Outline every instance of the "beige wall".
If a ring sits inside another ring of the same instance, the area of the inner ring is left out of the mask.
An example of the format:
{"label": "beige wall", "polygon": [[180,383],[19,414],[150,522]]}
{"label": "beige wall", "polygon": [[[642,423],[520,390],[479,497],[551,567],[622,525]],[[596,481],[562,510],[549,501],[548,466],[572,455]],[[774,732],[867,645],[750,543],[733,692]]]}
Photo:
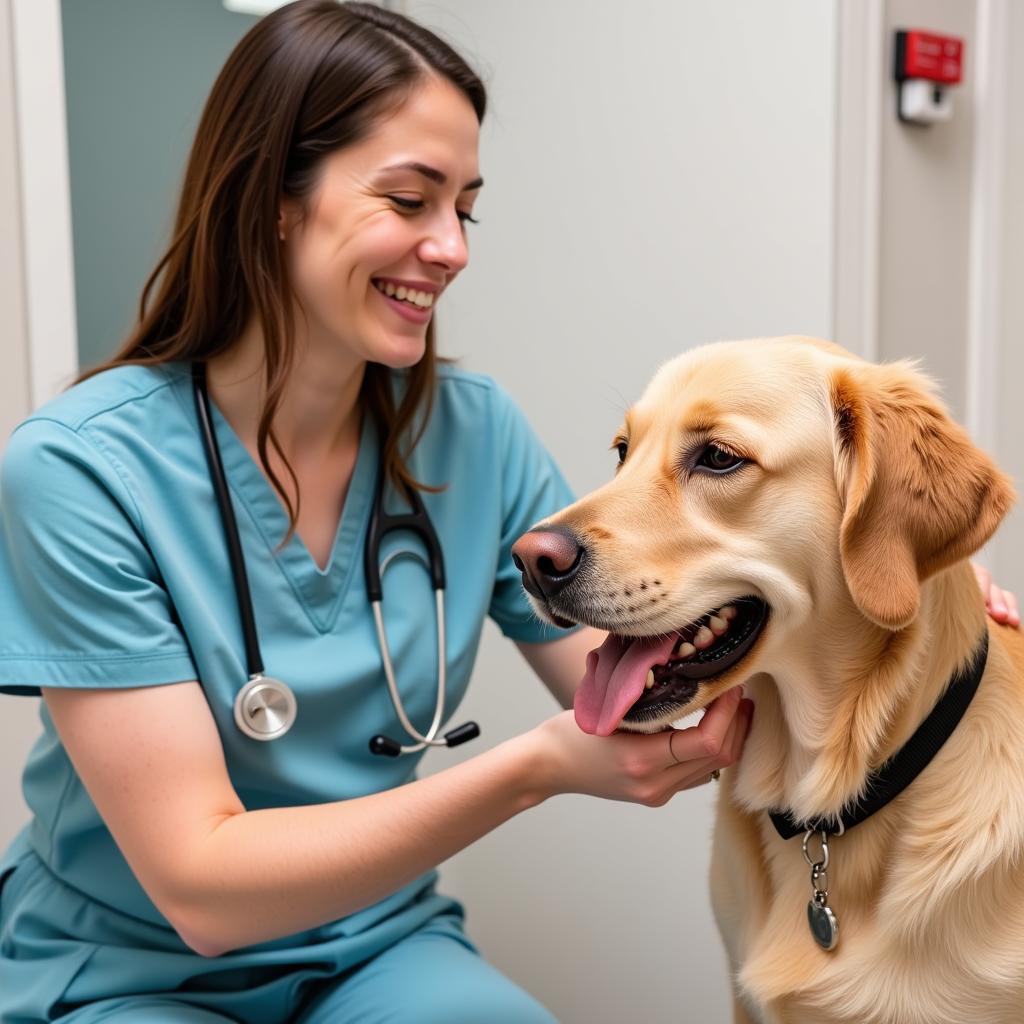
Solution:
{"label": "beige wall", "polygon": [[[14,82],[11,0],[0,0],[0,309],[3,313],[3,332],[0,338],[0,353],[3,363],[0,373],[0,455],[11,429],[30,411],[30,397],[27,322],[23,267],[22,236]],[[37,701],[0,698],[3,702],[0,731],[0,848],[4,847],[28,815],[17,783],[28,751],[40,729],[37,716]]]}
{"label": "beige wall", "polygon": [[[888,0],[886,7],[886,86],[883,92],[881,156],[878,359],[923,357],[924,370],[939,380],[952,411],[962,423],[966,415],[965,368],[968,310],[968,267],[974,127],[974,78],[970,62],[975,58],[975,0]],[[955,114],[951,122],[925,127],[902,124],[895,115],[896,91],[890,75],[892,34],[898,28],[928,28],[966,38],[967,75],[954,94]]]}
{"label": "beige wall", "polygon": [[1024,592],[1024,429],[1024,402],[1021,392],[1024,387],[1024,3],[1009,2],[1008,46],[1009,60],[1009,87],[1005,123],[1007,134],[1005,189],[1003,203],[1005,234],[1003,239],[1000,316],[1001,338],[999,372],[997,376],[996,445],[995,453],[1003,468],[1014,477],[1019,495],[1018,504],[992,545],[992,565],[999,578],[1016,588],[1019,596]]}
{"label": "beige wall", "polygon": [[[975,436],[1023,488],[1024,474],[1024,407],[1019,394],[1024,378],[1024,196],[1024,3],[996,0],[988,8],[1008,16],[1008,39],[1001,38],[1009,80],[1006,96],[989,95],[979,87],[979,76],[999,75],[995,54],[985,54],[977,20],[983,0],[886,0],[885,11],[887,75],[883,98],[880,181],[878,359],[920,358],[923,368],[938,381],[957,420],[968,425],[971,412],[969,335],[974,303],[985,302],[984,288],[971,292],[971,261],[987,258],[972,249],[975,174],[985,174],[983,188],[999,194],[984,196],[1001,214],[987,271],[998,276],[996,306],[991,315],[992,336],[975,401],[996,409],[975,411],[975,419],[992,423],[992,436]],[[927,127],[906,126],[895,118],[895,86],[889,72],[891,32],[908,27],[931,29],[965,38],[965,80],[954,92],[955,113],[951,122]],[[1024,593],[1024,514],[1019,508],[1012,513],[980,558],[989,564],[998,582]],[[978,150],[978,120],[997,117],[1004,164],[994,173],[980,162],[992,157]]]}

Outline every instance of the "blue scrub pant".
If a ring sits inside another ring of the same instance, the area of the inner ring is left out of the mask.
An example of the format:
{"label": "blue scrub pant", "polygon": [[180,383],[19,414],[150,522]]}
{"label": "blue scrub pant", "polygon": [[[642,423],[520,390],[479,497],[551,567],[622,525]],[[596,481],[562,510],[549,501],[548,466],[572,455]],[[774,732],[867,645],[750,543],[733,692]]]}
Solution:
{"label": "blue scrub pant", "polygon": [[[558,1024],[545,1008],[478,955],[472,945],[446,922],[435,919],[360,967],[338,979],[320,982],[290,1019],[297,1024],[511,1024]],[[91,1024],[98,1021],[137,1022],[141,1024],[220,1024],[238,1019],[186,1002],[143,996],[135,998],[122,997],[91,1003],[57,1019],[63,1024]]]}

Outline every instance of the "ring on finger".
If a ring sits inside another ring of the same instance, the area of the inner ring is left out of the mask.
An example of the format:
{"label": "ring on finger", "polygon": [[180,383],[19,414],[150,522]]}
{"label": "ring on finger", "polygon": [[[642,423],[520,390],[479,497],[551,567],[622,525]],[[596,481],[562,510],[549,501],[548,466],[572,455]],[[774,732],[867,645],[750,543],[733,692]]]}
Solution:
{"label": "ring on finger", "polygon": [[671,733],[669,743],[669,748],[670,754],[676,764],[680,764],[685,763],[678,759],[674,753],[673,742],[678,730],[673,730]]}

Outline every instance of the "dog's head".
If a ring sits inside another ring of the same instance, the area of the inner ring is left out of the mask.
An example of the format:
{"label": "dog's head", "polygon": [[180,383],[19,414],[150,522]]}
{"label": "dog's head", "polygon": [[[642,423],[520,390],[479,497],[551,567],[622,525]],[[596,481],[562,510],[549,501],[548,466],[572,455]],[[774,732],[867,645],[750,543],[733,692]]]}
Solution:
{"label": "dog's head", "polygon": [[922,581],[983,545],[1007,510],[1013,497],[1008,481],[950,417],[925,379],[908,363],[873,366],[828,343],[795,337],[712,344],[692,351],[662,366],[612,442],[620,458],[614,480],[540,524],[518,540],[513,552],[536,611],[554,624],[587,623],[612,634],[591,657],[576,699],[577,721],[587,731],[606,735],[616,728],[653,731],[688,714],[758,672],[771,671],[788,645],[806,639],[825,615],[850,614],[890,632],[904,628],[917,616]]}

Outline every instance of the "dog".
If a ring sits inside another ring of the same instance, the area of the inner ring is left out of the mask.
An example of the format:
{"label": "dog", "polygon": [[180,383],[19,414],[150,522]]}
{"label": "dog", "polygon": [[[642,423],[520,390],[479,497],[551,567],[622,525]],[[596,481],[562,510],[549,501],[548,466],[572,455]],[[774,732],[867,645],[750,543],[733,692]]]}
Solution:
{"label": "dog", "polygon": [[[950,417],[931,384],[910,362],[875,365],[817,338],[786,337],[710,344],[687,352],[660,368],[615,438],[619,461],[614,480],[534,527],[515,547],[536,613],[559,626],[581,622],[610,632],[575,695],[576,720],[587,733],[662,730],[741,683],[756,707],[740,761],[721,773],[711,867],[712,905],[731,969],[736,1024],[1019,1024],[1024,1018],[1024,636],[988,621],[969,557],[989,539],[1014,500],[1011,482]],[[948,737],[935,735],[934,718],[942,712]],[[793,838],[785,838],[776,820],[789,822]],[[891,783],[890,801],[871,809]]]}

